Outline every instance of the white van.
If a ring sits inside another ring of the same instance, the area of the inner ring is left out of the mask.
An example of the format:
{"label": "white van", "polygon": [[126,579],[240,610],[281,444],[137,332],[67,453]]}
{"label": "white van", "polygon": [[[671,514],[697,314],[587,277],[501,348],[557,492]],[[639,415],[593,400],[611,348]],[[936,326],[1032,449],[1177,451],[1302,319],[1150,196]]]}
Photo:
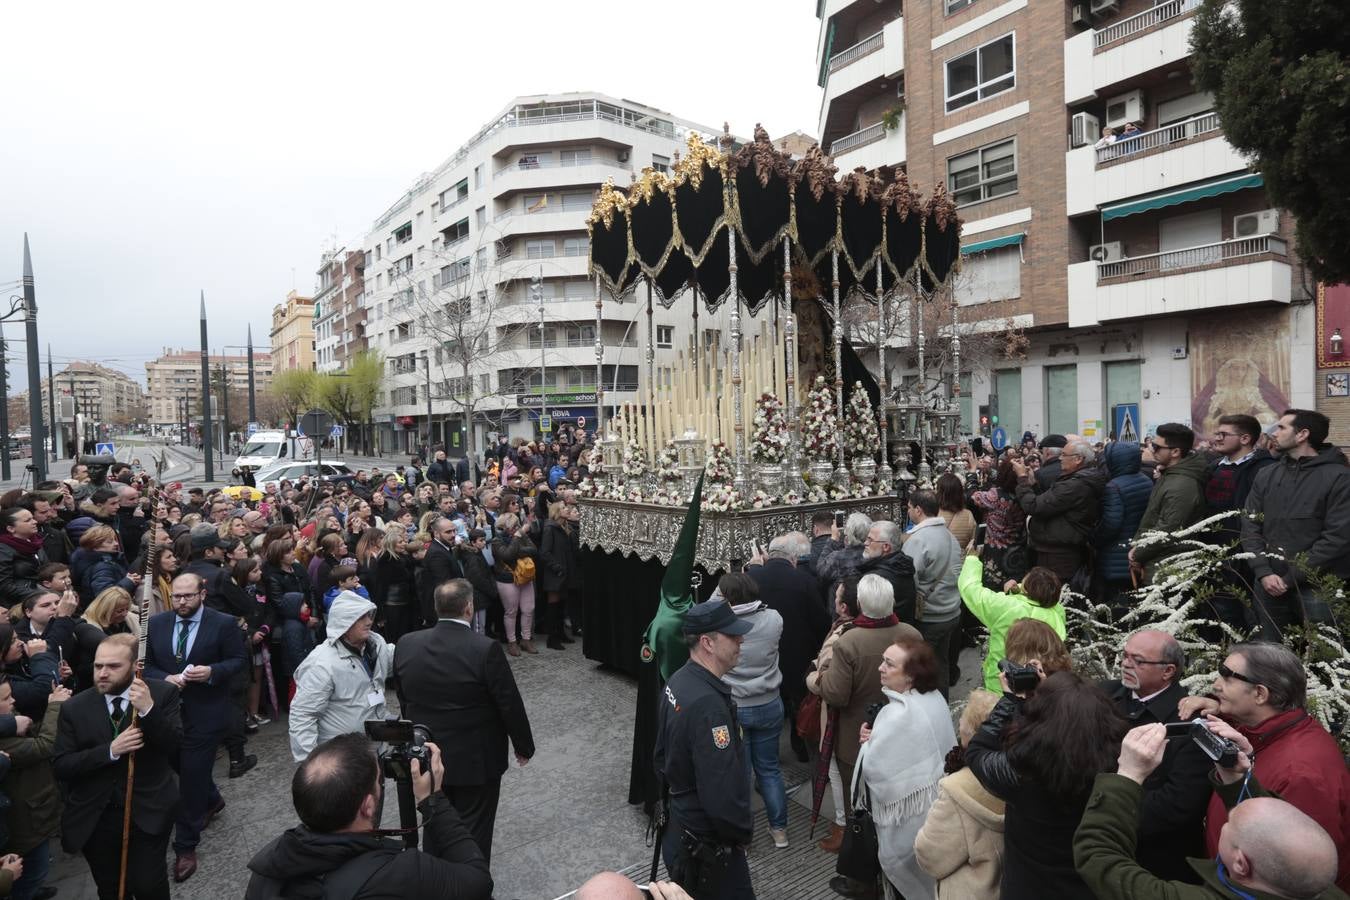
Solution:
{"label": "white van", "polygon": [[249,438],[235,461],[235,466],[242,471],[249,470],[255,471],[283,459],[309,459],[313,454],[304,452],[305,448],[298,447],[298,440],[282,431],[257,431]]}

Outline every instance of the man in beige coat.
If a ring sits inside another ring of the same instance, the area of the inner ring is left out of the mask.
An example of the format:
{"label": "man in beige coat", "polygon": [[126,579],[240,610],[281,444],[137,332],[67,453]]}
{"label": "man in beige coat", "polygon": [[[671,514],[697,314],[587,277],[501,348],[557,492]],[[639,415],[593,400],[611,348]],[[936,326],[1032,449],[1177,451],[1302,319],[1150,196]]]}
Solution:
{"label": "man in beige coat", "polygon": [[840,710],[839,724],[835,736],[835,752],[848,803],[847,793],[860,749],[859,733],[861,725],[866,721],[868,707],[885,702],[879,675],[879,667],[885,649],[902,637],[922,641],[922,635],[911,625],[900,623],[894,614],[894,592],[890,582],[876,574],[867,574],[858,584],[858,599],[861,612],[851,629],[840,636],[835,643],[832,657],[818,673],[819,694],[824,702]]}

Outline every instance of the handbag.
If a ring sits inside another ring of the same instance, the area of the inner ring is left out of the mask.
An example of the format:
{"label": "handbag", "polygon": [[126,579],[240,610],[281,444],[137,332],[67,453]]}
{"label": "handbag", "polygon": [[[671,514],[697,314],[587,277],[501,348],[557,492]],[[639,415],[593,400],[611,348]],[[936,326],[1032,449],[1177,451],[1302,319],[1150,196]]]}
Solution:
{"label": "handbag", "polygon": [[517,585],[525,585],[534,581],[536,574],[536,567],[533,559],[526,557],[519,558],[513,568],[513,582]]}
{"label": "handbag", "polygon": [[809,692],[799,705],[796,713],[795,726],[797,734],[804,740],[813,741],[818,744],[820,740],[821,716],[821,698],[815,694]]}
{"label": "handbag", "polygon": [[[870,793],[861,775],[866,748],[865,744],[859,755],[853,777],[852,794],[852,811],[847,820],[836,864],[836,872],[847,877],[873,885],[880,875],[879,844],[876,828],[869,811]],[[860,803],[859,791],[860,782],[863,798]]]}

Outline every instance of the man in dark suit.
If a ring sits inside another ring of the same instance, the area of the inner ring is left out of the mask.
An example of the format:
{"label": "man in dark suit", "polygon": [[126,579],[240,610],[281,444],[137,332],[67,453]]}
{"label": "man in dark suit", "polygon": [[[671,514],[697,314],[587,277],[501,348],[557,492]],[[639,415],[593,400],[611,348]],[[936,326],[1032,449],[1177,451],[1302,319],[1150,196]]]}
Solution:
{"label": "man in dark suit", "polygon": [[428,626],[435,623],[438,617],[434,599],[435,590],[446,581],[465,577],[462,568],[453,551],[456,533],[453,521],[443,516],[434,520],[431,524],[432,541],[428,548],[422,564],[422,579],[420,589],[420,607],[423,620]]}
{"label": "man in dark suit", "polygon": [[780,693],[784,704],[793,750],[799,761],[807,762],[808,756],[804,740],[797,734],[795,724],[797,708],[806,695],[805,677],[809,667],[815,660],[831,623],[830,613],[822,602],[818,582],[805,568],[798,565],[799,560],[810,557],[810,542],[802,532],[792,532],[776,537],[771,541],[763,565],[750,565],[746,571],[759,587],[759,599],[783,618],[783,630],[779,645],[779,668],[782,674]]}
{"label": "man in dark suit", "polygon": [[232,680],[243,671],[247,658],[241,631],[233,617],[204,606],[206,588],[203,579],[192,572],[176,576],[171,585],[172,609],[153,616],[148,623],[145,672],[148,677],[162,679],[180,689],[183,736],[178,768],[182,797],[176,824],[174,881],[186,881],[198,868],[195,850],[206,823],[226,806],[211,776],[216,752],[229,731],[234,710],[231,698]]}
{"label": "man in dark suit", "polygon": [[182,734],[178,691],[163,681],[133,677],[137,638],[128,634],[111,635],[97,646],[93,666],[95,690],[85,690],[62,705],[53,750],[53,773],[66,789],[61,829],[62,845],[67,852],[83,852],[102,900],[118,897],[128,756],[136,754],[128,854],[126,896],[144,900],[168,900],[170,893],[164,858],[178,800],[178,785],[171,763],[178,753]]}
{"label": "man in dark suit", "polygon": [[508,767],[508,739],[519,765],[524,766],[536,752],[526,712],[501,643],[471,630],[473,591],[469,581],[457,578],[436,587],[434,599],[439,620],[433,628],[406,635],[396,645],[394,665],[403,717],[428,727],[445,760],[444,792],[474,837],[489,863],[501,777]]}
{"label": "man in dark suit", "polygon": [[[1144,781],[1136,860],[1158,878],[1200,884],[1198,875],[1188,863],[1186,857],[1205,857],[1203,822],[1212,789],[1209,779],[1212,763],[1191,739],[1179,737],[1168,740],[1162,763]],[[1179,682],[1185,673],[1185,654],[1174,637],[1158,630],[1140,630],[1129,637],[1121,654],[1120,679],[1106,682],[1102,685],[1120,712],[1129,720],[1132,726],[1178,722],[1178,701],[1188,694]]]}

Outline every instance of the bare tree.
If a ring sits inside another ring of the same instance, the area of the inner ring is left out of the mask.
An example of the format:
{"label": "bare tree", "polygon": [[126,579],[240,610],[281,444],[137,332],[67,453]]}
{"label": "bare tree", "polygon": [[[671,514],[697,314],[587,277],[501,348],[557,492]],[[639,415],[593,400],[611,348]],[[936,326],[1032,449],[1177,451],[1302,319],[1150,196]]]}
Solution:
{"label": "bare tree", "polygon": [[[478,229],[476,245],[450,227],[444,230],[449,242],[436,249],[417,253],[411,266],[396,276],[393,315],[405,307],[414,310],[410,327],[427,340],[433,400],[450,401],[462,417],[467,433],[466,444],[472,444],[475,416],[483,414],[486,401],[494,397],[510,397],[529,390],[540,344],[531,340],[533,334],[544,340],[530,282],[533,275],[556,272],[558,254],[526,254],[525,238],[497,239],[501,229],[491,226]],[[392,349],[388,355],[396,373],[418,369],[417,353]],[[514,370],[517,377],[504,380],[500,372]]]}

